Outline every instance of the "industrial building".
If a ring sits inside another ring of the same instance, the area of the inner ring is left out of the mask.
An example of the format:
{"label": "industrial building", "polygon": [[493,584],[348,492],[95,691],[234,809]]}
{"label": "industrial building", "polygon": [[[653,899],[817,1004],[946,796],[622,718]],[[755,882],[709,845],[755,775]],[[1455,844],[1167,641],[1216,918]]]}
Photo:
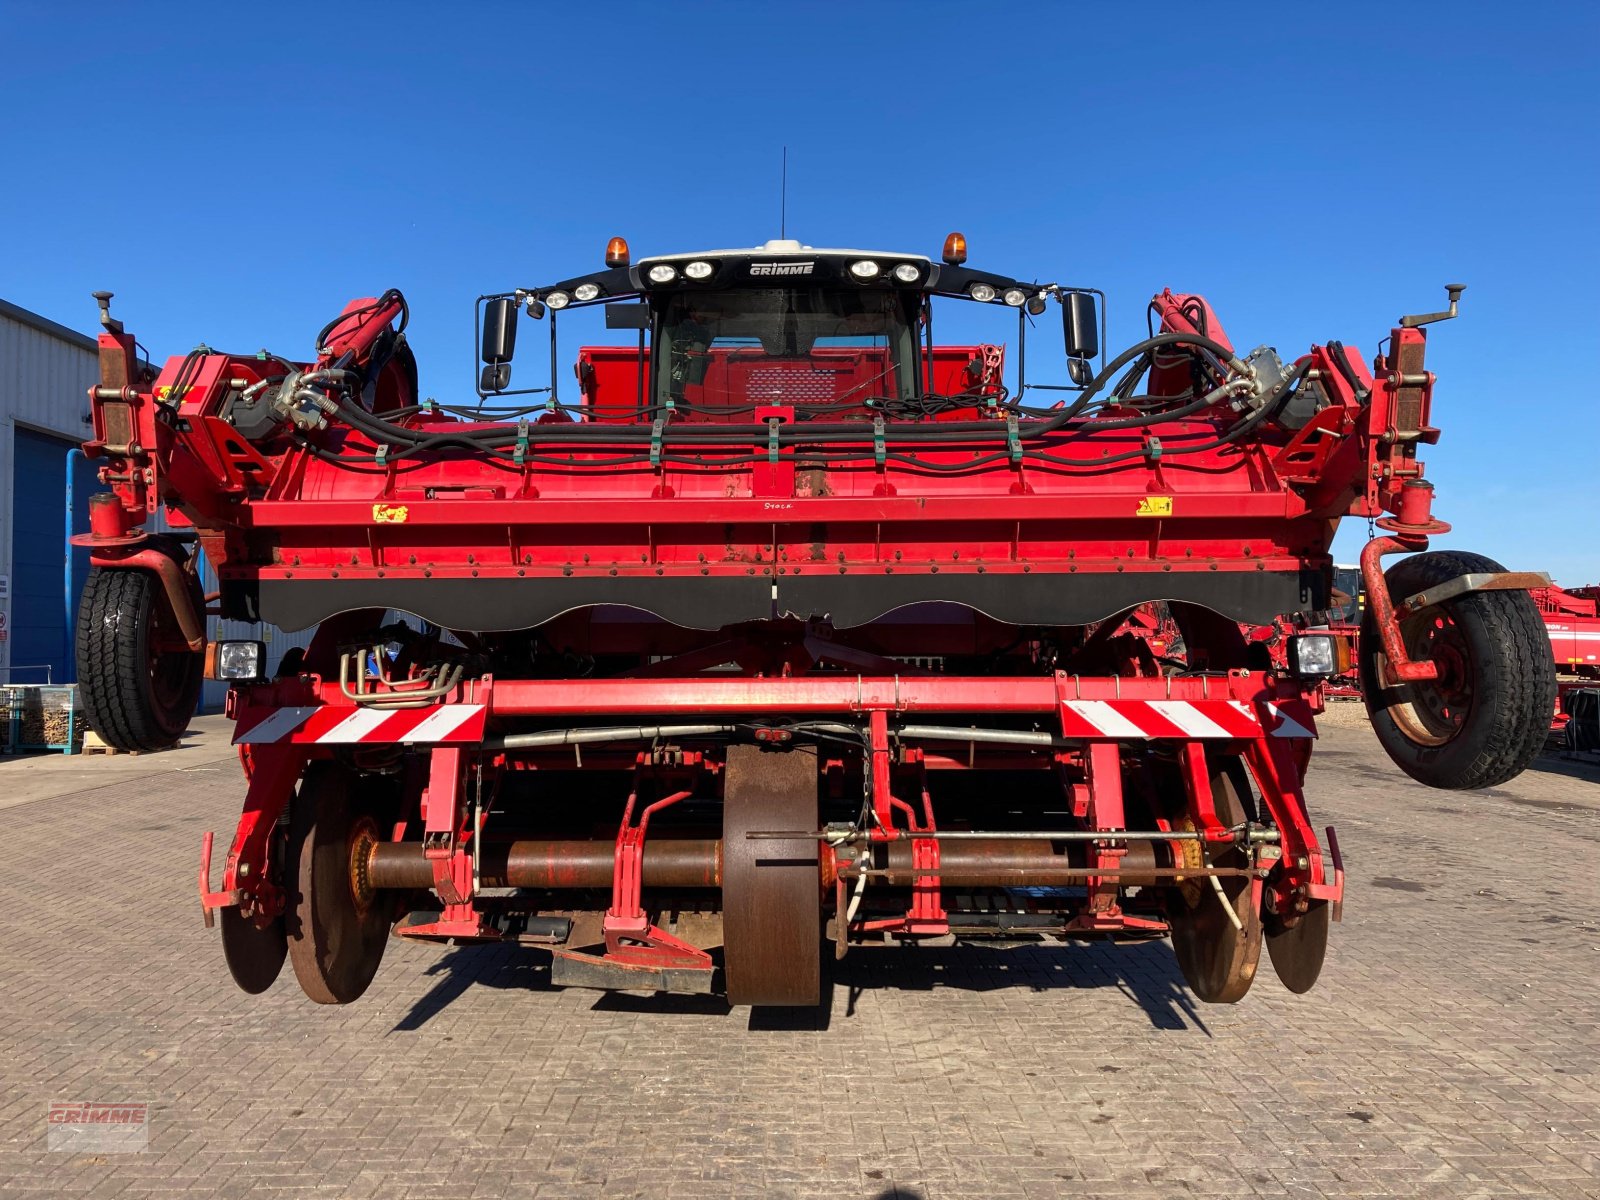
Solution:
{"label": "industrial building", "polygon": [[[99,488],[95,468],[77,448],[90,433],[88,389],[99,381],[96,339],[9,302],[0,299],[0,684],[63,683],[75,680],[72,645],[77,598],[88,569],[87,550],[71,550],[69,574],[68,532],[86,528],[87,496]],[[308,644],[309,631],[287,636],[229,622],[235,636],[267,638],[272,663],[292,646]],[[221,704],[226,685],[208,682],[202,708],[215,711]],[[203,574],[207,592],[216,589],[215,575],[207,565]]]}

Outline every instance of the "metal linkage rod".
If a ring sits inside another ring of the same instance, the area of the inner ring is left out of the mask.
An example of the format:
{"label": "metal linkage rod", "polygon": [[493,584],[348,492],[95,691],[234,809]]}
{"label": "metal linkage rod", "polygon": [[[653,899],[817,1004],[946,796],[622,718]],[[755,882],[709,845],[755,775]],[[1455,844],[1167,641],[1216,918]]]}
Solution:
{"label": "metal linkage rod", "polygon": [[[1205,841],[1204,832],[1193,830],[1150,831],[1104,830],[1018,831],[964,831],[902,832],[909,838],[952,841],[969,840],[1002,841]],[[751,831],[745,836],[752,840],[824,839],[838,837],[837,831]],[[1281,836],[1279,831],[1270,829],[1238,829],[1230,831],[1236,841],[1241,837],[1250,842],[1278,842]]]}

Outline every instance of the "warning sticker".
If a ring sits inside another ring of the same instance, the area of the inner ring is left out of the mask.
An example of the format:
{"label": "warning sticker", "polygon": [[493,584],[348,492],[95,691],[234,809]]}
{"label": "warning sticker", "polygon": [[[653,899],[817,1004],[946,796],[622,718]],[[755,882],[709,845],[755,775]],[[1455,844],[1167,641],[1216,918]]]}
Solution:
{"label": "warning sticker", "polygon": [[1160,517],[1173,515],[1173,496],[1145,496],[1139,502],[1136,515],[1144,517]]}
{"label": "warning sticker", "polygon": [[377,523],[406,523],[409,514],[407,505],[394,505],[374,504],[372,510],[373,519]]}

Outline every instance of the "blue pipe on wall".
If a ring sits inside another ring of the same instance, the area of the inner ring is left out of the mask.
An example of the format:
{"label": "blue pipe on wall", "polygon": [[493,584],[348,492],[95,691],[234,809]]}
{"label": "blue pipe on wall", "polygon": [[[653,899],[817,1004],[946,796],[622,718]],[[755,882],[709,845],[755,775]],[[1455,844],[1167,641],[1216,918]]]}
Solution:
{"label": "blue pipe on wall", "polygon": [[81,447],[74,447],[66,453],[65,460],[64,579],[64,633],[65,637],[64,682],[75,681],[75,631],[77,599],[73,591],[73,549],[71,539],[74,533],[74,456],[84,457]]}

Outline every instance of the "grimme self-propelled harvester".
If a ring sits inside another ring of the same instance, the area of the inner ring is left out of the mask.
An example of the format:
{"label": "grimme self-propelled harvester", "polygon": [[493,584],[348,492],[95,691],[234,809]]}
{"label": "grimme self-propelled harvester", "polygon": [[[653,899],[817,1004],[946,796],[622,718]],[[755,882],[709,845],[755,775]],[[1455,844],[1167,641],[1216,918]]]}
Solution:
{"label": "grimme self-propelled harvester", "polygon": [[[1329,607],[1331,536],[1343,516],[1373,517],[1386,532],[1365,547],[1367,702],[1383,745],[1409,775],[1442,788],[1483,787],[1519,773],[1542,741],[1552,705],[1552,661],[1528,577],[1470,553],[1416,553],[1384,574],[1380,556],[1423,550],[1441,532],[1416,448],[1434,441],[1423,326],[1450,312],[1402,318],[1373,367],[1335,341],[1285,363],[1268,347],[1240,356],[1204,299],[1164,292],[1151,303],[1152,333],[1106,362],[1100,293],[971,270],[955,234],[941,259],[773,242],[754,249],[631,259],[615,238],[602,272],[482,299],[479,403],[453,407],[420,398],[400,293],[355,301],[317,337],[314,361],[200,348],[151,373],[106,303],[90,453],[111,491],[94,499],[77,658],[89,720],[110,743],[134,749],[169,742],[191,715],[203,669],[233,681],[228,706],[249,784],[215,888],[209,834],[200,861],[201,902],[239,985],[260,992],[288,959],[312,1000],[348,1003],[370,984],[388,938],[544,943],[558,985],[711,992],[755,1006],[816,1004],[825,960],[862,944],[941,936],[1171,938],[1184,976],[1204,1001],[1238,1001],[1251,985],[1263,943],[1282,982],[1302,992],[1316,980],[1345,885],[1336,838],[1320,839],[1303,800],[1320,677],[1338,666],[1332,637],[1297,637],[1284,670],[1253,671],[1240,625]],[[522,314],[547,321],[555,360],[557,315],[599,304],[624,344],[579,349],[576,385],[511,390],[511,358]],[[953,300],[1016,322],[1018,368],[1009,389],[1000,345],[936,345],[933,319]],[[259,642],[205,643],[207,606],[229,618],[318,631],[268,679]],[[1029,325],[1058,308],[1070,383],[1035,384],[1021,371]],[[1157,660],[1123,618],[1163,600],[1182,635],[1183,661]],[[200,594],[195,545],[218,570],[220,596]],[[178,534],[141,530],[164,506]]]}

